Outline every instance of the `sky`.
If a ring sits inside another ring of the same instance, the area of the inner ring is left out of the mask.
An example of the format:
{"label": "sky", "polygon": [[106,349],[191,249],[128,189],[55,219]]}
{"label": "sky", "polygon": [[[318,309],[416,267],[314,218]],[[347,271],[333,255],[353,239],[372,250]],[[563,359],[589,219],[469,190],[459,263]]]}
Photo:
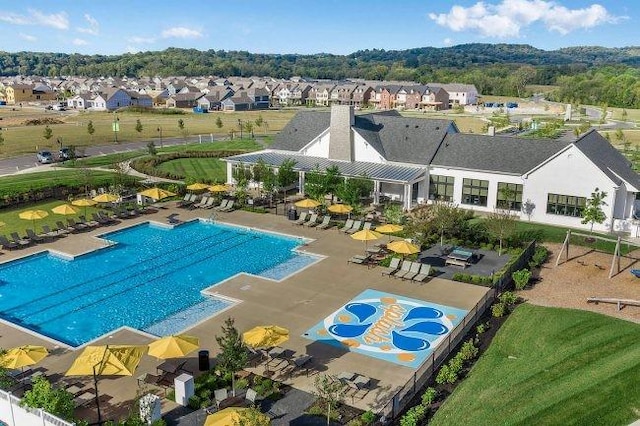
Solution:
{"label": "sky", "polygon": [[116,54],[163,50],[169,47],[224,50],[241,50],[253,53],[347,54],[366,49],[402,50],[419,47],[443,47],[468,43],[509,43],[528,44],[544,50],[553,50],[564,47],[591,45],[610,47],[640,45],[640,31],[637,27],[640,11],[627,1],[615,0],[586,1],[570,0],[487,0],[483,1],[443,0],[183,0],[176,1],[156,0],[115,0],[103,1],[81,0],[30,0],[16,1],[0,0],[0,50],[9,52],[30,51],[112,55]]}

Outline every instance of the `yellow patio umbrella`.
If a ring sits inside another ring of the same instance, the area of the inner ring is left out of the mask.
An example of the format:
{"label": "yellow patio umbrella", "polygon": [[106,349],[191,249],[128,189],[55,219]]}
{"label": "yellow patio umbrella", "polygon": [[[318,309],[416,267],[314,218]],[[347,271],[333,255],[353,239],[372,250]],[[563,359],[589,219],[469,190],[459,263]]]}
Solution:
{"label": "yellow patio umbrella", "polygon": [[166,190],[156,187],[154,187],[141,192],[139,194],[152,199],[156,200],[160,200],[168,197],[175,196],[176,194],[170,191]]}
{"label": "yellow patio umbrella", "polygon": [[230,188],[225,185],[219,184],[217,184],[209,187],[209,191],[214,192],[228,192]]}
{"label": "yellow patio umbrella", "polygon": [[270,347],[277,346],[285,342],[289,339],[289,329],[275,325],[268,325],[266,326],[257,326],[243,333],[242,338],[243,338],[243,342],[249,346],[257,348],[262,347]]}
{"label": "yellow patio umbrella", "polygon": [[99,403],[98,382],[98,376],[133,376],[142,356],[146,350],[146,346],[124,345],[107,345],[105,346],[87,346],[80,355],[79,355],[65,374],[67,376],[93,376],[94,381],[96,405],[98,416],[98,424],[102,423]]}
{"label": "yellow patio umbrella", "polygon": [[399,254],[407,255],[414,254],[420,252],[420,247],[404,240],[397,240],[387,244],[387,249],[395,252]]}
{"label": "yellow patio umbrella", "polygon": [[320,205],[320,203],[314,200],[306,198],[295,203],[295,206],[303,208],[314,208]]}
{"label": "yellow patio umbrella", "polygon": [[350,213],[353,209],[351,206],[343,204],[333,204],[327,208],[327,210],[333,213],[340,214],[346,214]]}
{"label": "yellow patio umbrella", "polygon": [[170,335],[157,340],[149,344],[148,354],[160,359],[175,358],[182,357],[199,348],[199,339],[196,337],[185,335]]}
{"label": "yellow patio umbrella", "polygon": [[103,193],[92,198],[92,200],[98,203],[112,203],[117,201],[121,198],[117,195],[108,193]]}
{"label": "yellow patio umbrella", "polygon": [[63,204],[52,208],[52,212],[56,214],[65,215],[72,215],[77,214],[78,210],[74,207],[68,204]]}
{"label": "yellow patio umbrella", "polygon": [[389,241],[391,241],[391,236],[390,234],[401,231],[405,228],[404,227],[400,225],[394,224],[386,224],[376,227],[374,231],[382,233],[386,234],[389,234]]}
{"label": "yellow patio umbrella", "polygon": [[[246,412],[250,408],[236,407],[229,407],[209,415],[208,415],[205,421],[204,426],[234,426],[242,423],[242,413]],[[268,422],[268,416],[262,413],[260,415],[264,417],[265,422]]]}
{"label": "yellow patio umbrella", "polygon": [[81,199],[78,199],[71,202],[72,205],[80,207],[84,207],[84,214],[86,217],[87,211],[87,207],[90,206],[94,206],[98,203],[97,202],[91,199],[85,198]]}
{"label": "yellow patio umbrella", "polygon": [[365,254],[367,249],[367,242],[369,241],[378,239],[382,237],[382,234],[372,230],[368,229],[363,229],[351,235],[351,238],[356,239],[354,240],[364,241],[365,245]]}
{"label": "yellow patio umbrella", "polygon": [[48,354],[48,350],[44,347],[40,346],[26,345],[24,346],[16,347],[9,350],[0,358],[0,365],[5,368],[12,369],[22,368],[33,365],[45,358]]}
{"label": "yellow patio umbrella", "polygon": [[30,210],[19,213],[19,218],[26,220],[31,220],[33,223],[33,228],[35,228],[35,220],[39,220],[44,218],[48,216],[48,212],[47,212],[43,210]]}
{"label": "yellow patio umbrella", "polygon": [[186,189],[192,191],[199,191],[204,190],[209,188],[209,185],[202,183],[194,183],[192,184],[187,186]]}

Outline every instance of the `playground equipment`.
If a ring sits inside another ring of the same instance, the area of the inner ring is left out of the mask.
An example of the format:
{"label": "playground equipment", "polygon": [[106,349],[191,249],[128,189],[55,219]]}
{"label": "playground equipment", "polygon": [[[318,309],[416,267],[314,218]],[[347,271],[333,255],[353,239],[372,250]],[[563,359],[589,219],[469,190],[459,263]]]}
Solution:
{"label": "playground equipment", "polygon": [[596,304],[601,303],[609,303],[617,305],[617,310],[620,310],[626,306],[640,306],[640,301],[636,300],[628,299],[623,299],[603,297],[587,297],[587,303],[592,303]]}

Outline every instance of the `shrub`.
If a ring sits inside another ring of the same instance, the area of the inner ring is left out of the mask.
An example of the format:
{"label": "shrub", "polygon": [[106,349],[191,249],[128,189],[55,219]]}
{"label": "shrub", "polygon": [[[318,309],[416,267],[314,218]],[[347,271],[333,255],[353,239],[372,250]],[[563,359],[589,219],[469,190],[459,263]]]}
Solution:
{"label": "shrub", "polygon": [[504,304],[508,307],[516,303],[518,299],[518,297],[515,293],[508,291],[504,291],[499,297],[500,302]]}
{"label": "shrub", "polygon": [[373,412],[369,410],[364,413],[360,416],[360,419],[363,425],[371,425],[375,422],[376,418],[376,416]]}
{"label": "shrub", "polygon": [[457,372],[451,370],[449,364],[444,364],[440,369],[436,377],[436,383],[442,385],[446,383],[454,383],[458,380]]}
{"label": "shrub", "polygon": [[487,331],[488,328],[487,323],[481,323],[483,324],[479,324],[476,328],[476,334],[482,334]]}
{"label": "shrub", "polygon": [[461,273],[457,273],[457,272],[453,274],[452,279],[452,280],[456,281],[460,281],[460,282],[464,281],[462,279],[463,274]]}
{"label": "shrub", "polygon": [[460,350],[458,353],[463,361],[468,361],[476,358],[478,354],[478,348],[474,344],[473,340],[468,340],[462,345]]}
{"label": "shrub", "polygon": [[536,248],[529,265],[531,268],[535,268],[539,267],[544,263],[545,263],[548,257],[549,253],[548,249],[546,247],[538,245]]}
{"label": "shrub", "polygon": [[512,273],[512,277],[514,281],[516,290],[523,290],[528,283],[531,277],[531,272],[527,269],[522,269]]}
{"label": "shrub", "polygon": [[194,395],[190,397],[188,401],[188,406],[193,409],[195,410],[201,408],[201,400],[198,395]]}
{"label": "shrub", "polygon": [[421,401],[422,405],[427,406],[428,406],[434,402],[437,396],[437,390],[432,387],[428,387],[422,395],[421,397]]}
{"label": "shrub", "polygon": [[506,312],[506,308],[504,304],[500,302],[500,303],[493,304],[491,308],[492,316],[498,318],[504,316]]}
{"label": "shrub", "polygon": [[427,411],[426,407],[422,405],[417,405],[408,410],[400,419],[400,426],[418,426],[422,424],[425,417],[426,417]]}
{"label": "shrub", "polygon": [[482,280],[482,277],[479,275],[472,275],[471,278],[471,283],[478,285],[481,284]]}

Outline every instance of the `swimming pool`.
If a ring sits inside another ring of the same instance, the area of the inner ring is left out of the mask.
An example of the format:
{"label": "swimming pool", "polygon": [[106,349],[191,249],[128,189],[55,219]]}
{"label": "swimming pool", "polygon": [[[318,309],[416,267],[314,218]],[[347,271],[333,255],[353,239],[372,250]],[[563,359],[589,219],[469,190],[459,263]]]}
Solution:
{"label": "swimming pool", "polygon": [[203,289],[242,272],[278,280],[318,260],[318,258],[292,251],[306,242],[302,239],[222,224],[193,221],[173,228],[147,223],[102,235],[107,243],[105,248],[71,259],[49,252],[40,253],[0,265],[0,318],[70,346],[79,346],[121,327],[130,327],[157,335],[176,333],[232,305],[232,300],[201,293]]}

